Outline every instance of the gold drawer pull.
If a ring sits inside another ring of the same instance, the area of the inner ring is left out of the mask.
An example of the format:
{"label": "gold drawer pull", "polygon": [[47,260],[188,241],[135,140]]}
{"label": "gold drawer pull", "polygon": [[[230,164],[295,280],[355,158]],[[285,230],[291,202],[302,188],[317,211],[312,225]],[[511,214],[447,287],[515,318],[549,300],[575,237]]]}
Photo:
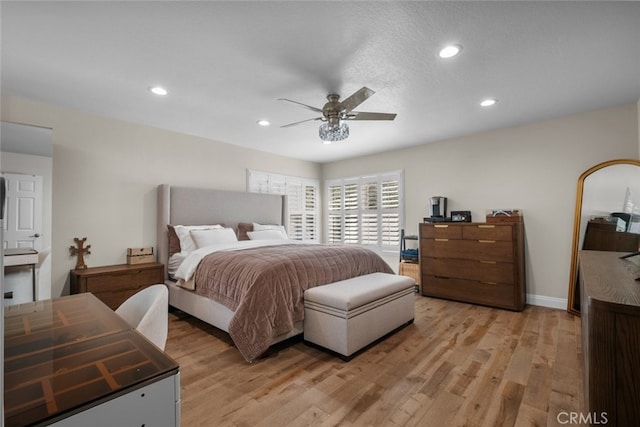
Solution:
{"label": "gold drawer pull", "polygon": [[447,238],[435,238],[434,240],[438,242],[447,242],[450,240]]}
{"label": "gold drawer pull", "polygon": [[489,285],[497,285],[497,282],[481,281],[478,283]]}
{"label": "gold drawer pull", "polygon": [[489,264],[497,264],[497,262],[495,261],[479,260],[480,263]]}
{"label": "gold drawer pull", "polygon": [[434,224],[434,227],[437,228],[447,228],[450,226],[447,224]]}
{"label": "gold drawer pull", "polygon": [[489,224],[482,224],[478,225],[478,228],[495,228],[495,225]]}
{"label": "gold drawer pull", "polygon": [[483,239],[477,241],[480,243],[496,243],[496,241],[494,240],[481,240]]}

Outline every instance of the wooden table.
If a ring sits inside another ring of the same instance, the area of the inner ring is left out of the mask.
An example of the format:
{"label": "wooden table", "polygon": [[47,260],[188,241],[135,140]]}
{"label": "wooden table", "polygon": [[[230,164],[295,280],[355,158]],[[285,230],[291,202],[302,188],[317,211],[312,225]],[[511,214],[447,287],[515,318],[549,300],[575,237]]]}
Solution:
{"label": "wooden table", "polygon": [[[56,424],[61,426],[92,425],[155,425],[172,426],[179,425],[179,367],[177,363],[143,337],[90,292],[66,297],[5,307],[5,368],[4,372],[5,422],[7,427]],[[160,383],[164,389],[157,390]]]}

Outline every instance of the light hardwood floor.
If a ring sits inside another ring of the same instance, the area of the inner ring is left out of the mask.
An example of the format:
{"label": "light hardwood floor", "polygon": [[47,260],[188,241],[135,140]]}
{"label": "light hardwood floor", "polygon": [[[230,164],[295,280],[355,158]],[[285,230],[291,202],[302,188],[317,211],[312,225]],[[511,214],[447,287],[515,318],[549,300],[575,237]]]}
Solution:
{"label": "light hardwood floor", "polygon": [[273,355],[250,364],[244,361],[226,334],[180,312],[171,312],[166,352],[179,363],[181,372],[182,426],[460,426],[543,426],[566,425],[567,413],[580,411],[583,397],[580,327],[580,319],[561,311],[531,305],[519,313],[424,297],[416,295],[415,322],[347,362],[299,342],[280,349]]}

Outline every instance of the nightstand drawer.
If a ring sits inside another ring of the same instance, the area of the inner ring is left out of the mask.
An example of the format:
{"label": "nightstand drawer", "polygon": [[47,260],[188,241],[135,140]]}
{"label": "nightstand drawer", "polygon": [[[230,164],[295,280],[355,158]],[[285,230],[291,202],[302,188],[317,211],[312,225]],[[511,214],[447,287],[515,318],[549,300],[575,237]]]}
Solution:
{"label": "nightstand drawer", "polygon": [[152,284],[141,284],[141,285],[127,289],[114,290],[110,290],[103,288],[104,290],[97,292],[89,291],[108,306],[114,310],[120,306],[124,301],[139,291],[151,285]]}
{"label": "nightstand drawer", "polygon": [[154,269],[151,270],[148,269],[144,270],[137,270],[121,272],[116,272],[105,275],[87,277],[86,282],[86,291],[94,293],[102,292],[107,290],[111,292],[127,290],[133,287],[139,288],[139,285],[149,285],[157,283],[162,283],[162,281],[158,282],[158,271]]}
{"label": "nightstand drawer", "polygon": [[71,294],[90,292],[114,310],[128,298],[139,291],[151,285],[164,282],[164,265],[160,263],[149,263],[133,265],[125,264],[90,268],[71,271]]}

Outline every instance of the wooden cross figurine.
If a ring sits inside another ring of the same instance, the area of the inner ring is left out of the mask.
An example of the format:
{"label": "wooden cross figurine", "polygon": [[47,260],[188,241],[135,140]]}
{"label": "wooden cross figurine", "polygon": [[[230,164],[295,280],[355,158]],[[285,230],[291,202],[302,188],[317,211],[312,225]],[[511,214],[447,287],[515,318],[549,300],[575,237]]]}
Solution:
{"label": "wooden cross figurine", "polygon": [[84,261],[84,253],[88,254],[92,253],[88,250],[92,247],[89,244],[85,249],[84,244],[85,240],[86,242],[86,237],[82,238],[83,239],[78,238],[74,238],[77,247],[70,246],[70,250],[71,256],[77,255],[77,261],[75,269],[86,269],[87,267]]}

